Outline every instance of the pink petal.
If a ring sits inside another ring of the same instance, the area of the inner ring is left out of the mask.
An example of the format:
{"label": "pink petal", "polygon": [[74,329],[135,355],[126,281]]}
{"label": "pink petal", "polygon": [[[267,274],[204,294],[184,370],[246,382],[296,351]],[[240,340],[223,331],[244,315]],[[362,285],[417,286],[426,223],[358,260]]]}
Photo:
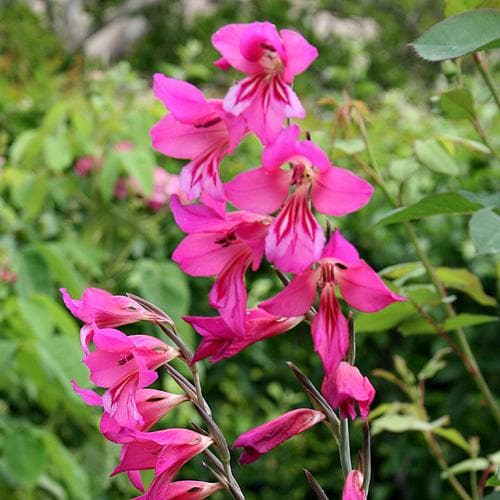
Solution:
{"label": "pink petal", "polygon": [[294,77],[306,70],[317,57],[318,53],[317,48],[310,44],[298,33],[292,30],[282,29],[280,33],[286,52],[286,62],[283,77],[287,83],[291,83]]}
{"label": "pink petal", "polygon": [[249,170],[238,175],[232,180],[225,184],[224,189],[227,198],[232,204],[241,209],[248,210],[252,210],[259,213],[272,213],[279,209],[283,204],[289,191],[291,182],[291,172],[282,170],[268,171],[262,168],[258,168]]}
{"label": "pink petal", "polygon": [[295,316],[303,316],[310,308],[314,302],[319,274],[319,270],[307,270],[298,275],[280,292],[275,296],[260,304],[259,307],[276,316],[290,317]]}
{"label": "pink petal", "polygon": [[347,170],[335,167],[331,167],[323,170],[314,175],[312,192],[312,201],[315,208],[322,213],[335,216],[341,216],[355,211],[366,205],[369,201],[373,193],[373,187],[366,181]]}
{"label": "pink petal", "polygon": [[249,61],[257,61],[264,55],[264,45],[273,47],[283,61],[285,55],[283,45],[275,25],[266,21],[264,22],[254,22],[249,25],[246,30],[242,31],[240,38],[240,51],[244,58]]}
{"label": "pink petal", "polygon": [[294,436],[310,428],[320,421],[325,419],[325,415],[320,411],[304,408],[290,411],[268,422],[250,430],[239,436],[233,445],[233,448],[245,448],[239,459],[240,464],[248,464],[253,462],[261,456],[284,442]]}
{"label": "pink petal", "polygon": [[355,266],[359,264],[360,260],[358,252],[354,245],[345,239],[339,230],[335,229],[329,240],[325,246],[322,257],[325,258],[331,258],[347,265]]}
{"label": "pink petal", "polygon": [[389,289],[378,275],[364,260],[360,260],[358,265],[354,267],[348,266],[346,270],[336,269],[336,276],[338,276],[338,282],[341,293],[346,302],[353,307],[364,312],[375,312],[384,308],[396,301],[405,301],[405,298],[396,294]]}
{"label": "pink petal", "polygon": [[266,239],[266,258],[284,272],[300,273],[309,267],[320,258],[325,241],[323,230],[315,218],[311,210],[308,199],[308,185],[300,185],[289,198],[269,229]]}
{"label": "pink petal", "polygon": [[171,482],[167,473],[155,476],[146,494],[133,500],[197,500],[201,500],[211,495],[225,486],[221,483],[210,483],[201,481],[189,480]]}
{"label": "pink petal", "polygon": [[261,65],[256,61],[250,61],[245,58],[241,52],[240,45],[240,40],[242,35],[248,28],[251,24],[229,24],[219,29],[212,37],[212,43],[216,49],[220,52],[223,57],[219,62],[224,68],[229,64],[241,72],[249,74],[255,74],[261,71]]}
{"label": "pink petal", "polygon": [[166,76],[160,73],[155,73],[153,79],[154,79],[153,88],[154,95],[161,100],[177,121],[186,124],[196,124],[203,120],[209,115],[213,114],[215,109],[214,104],[206,100],[202,92],[195,86],[184,81],[166,77]]}
{"label": "pink petal", "polygon": [[345,481],[342,496],[342,500],[366,500],[366,493],[363,489],[363,475],[360,471],[356,470],[352,470],[348,475]]}
{"label": "pink petal", "polygon": [[324,367],[325,373],[329,374],[335,370],[346,354],[349,344],[348,324],[340,309],[338,302],[335,295],[335,290],[333,284],[326,284],[321,292],[319,309],[312,322],[311,329],[315,350],[321,358]]}
{"label": "pink petal", "polygon": [[89,389],[85,389],[78,386],[77,382],[74,380],[70,380],[73,387],[74,392],[78,394],[87,405],[94,406],[101,406],[103,405],[102,401],[102,397],[94,391]]}
{"label": "pink petal", "polygon": [[316,167],[321,171],[332,168],[331,162],[325,152],[318,146],[311,141],[305,140],[299,143],[298,151],[306,158]]}
{"label": "pink petal", "polygon": [[298,125],[293,124],[282,130],[281,132],[274,142],[266,146],[263,151],[262,158],[262,165],[265,170],[276,170],[299,154],[299,145],[298,138],[300,133],[300,129]]}

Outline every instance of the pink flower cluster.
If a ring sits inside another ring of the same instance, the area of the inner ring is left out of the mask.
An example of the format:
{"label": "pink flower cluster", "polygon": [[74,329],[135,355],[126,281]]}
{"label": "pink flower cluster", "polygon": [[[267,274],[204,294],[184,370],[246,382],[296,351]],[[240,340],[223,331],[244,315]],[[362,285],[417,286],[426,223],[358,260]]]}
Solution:
{"label": "pink flower cluster", "polygon": [[[121,445],[121,460],[111,475],[125,472],[134,486],[144,494],[138,498],[146,500],[171,499],[201,500],[224,486],[220,483],[208,483],[200,481],[182,481],[172,482],[173,477],[184,464],[212,444],[211,438],[190,430],[179,428],[151,431],[154,425],[175,407],[189,399],[187,395],[173,394],[148,387],[158,379],[157,369],[177,357],[180,352],[162,341],[149,335],[126,335],[115,328],[142,320],[155,323],[172,321],[168,318],[147,310],[134,300],[125,296],[114,296],[103,290],[88,288],[79,300],[72,299],[65,289],[61,289],[63,299],[70,312],[84,323],[81,332],[81,343],[84,354],[83,361],[89,370],[91,382],[103,389],[102,395],[90,389],[82,389],[73,381],[74,390],[87,404],[102,407],[104,411],[100,423],[100,430],[107,439]],[[154,469],[154,478],[146,492],[139,472],[140,470]]]}

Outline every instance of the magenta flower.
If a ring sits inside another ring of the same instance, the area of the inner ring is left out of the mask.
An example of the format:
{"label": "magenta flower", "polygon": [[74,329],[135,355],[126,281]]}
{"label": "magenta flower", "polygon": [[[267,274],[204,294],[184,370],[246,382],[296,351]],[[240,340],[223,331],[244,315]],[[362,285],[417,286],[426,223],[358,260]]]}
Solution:
{"label": "magenta flower", "polygon": [[128,336],[115,329],[102,329],[94,328],[93,339],[95,346],[95,350],[86,354],[84,361],[90,372],[90,379],[98,387],[107,388],[102,397],[102,404],[106,412],[120,425],[127,428],[136,428],[144,424],[144,419],[139,410],[136,403],[136,394],[138,390],[146,387],[153,383],[158,377],[155,369],[178,356],[178,351],[155,337],[144,335],[132,335]]}
{"label": "magenta flower", "polygon": [[285,289],[259,306],[270,313],[279,316],[297,316],[305,314],[314,303],[317,286],[321,289],[319,309],[312,323],[312,335],[315,348],[323,362],[326,374],[332,373],[346,354],[349,340],[347,322],[340,309],[335,293],[336,286],[338,286],[343,298],[350,306],[365,312],[374,312],[384,308],[395,301],[406,300],[390,290],[376,273],[364,260],[360,259],[357,250],[336,229],[324,249],[315,269],[309,269],[297,275]]}
{"label": "magenta flower", "polygon": [[191,84],[155,73],[153,89],[155,95],[171,112],[151,128],[152,146],[160,152],[174,158],[191,160],[182,170],[180,176],[180,188],[192,199],[200,197],[204,203],[219,210],[223,209],[225,200],[218,170],[220,162],[225,155],[232,152],[239,143],[246,131],[246,126],[244,120],[224,112],[221,100],[207,100],[201,91]]}
{"label": "magenta flower", "polygon": [[304,118],[305,112],[297,96],[291,87],[294,77],[306,70],[318,55],[317,49],[306,41],[299,33],[289,30],[277,30],[275,26],[268,22],[255,22],[246,24],[230,24],[219,29],[212,37],[212,43],[222,56],[215,64],[222,69],[227,69],[231,66],[249,76],[231,87],[224,100],[224,109],[235,115],[244,117],[250,129],[266,144],[271,143],[277,136],[282,128],[285,118]]}
{"label": "magenta flower", "polygon": [[165,475],[155,476],[146,494],[132,500],[201,500],[211,495],[225,486],[221,483],[211,483],[193,480],[187,480],[171,482],[165,479]]}
{"label": "magenta flower", "polygon": [[185,463],[213,444],[211,438],[186,429],[175,428],[151,432],[130,431],[130,435],[134,440],[123,445],[120,463],[111,474],[111,477],[121,472],[136,472],[142,470],[154,469],[156,478],[161,477],[161,482],[168,483]]}
{"label": "magenta flower", "polygon": [[177,223],[182,230],[190,233],[173,252],[172,259],[179,264],[182,270],[191,276],[217,276],[209,296],[210,305],[218,310],[220,315],[231,329],[240,334],[244,334],[247,296],[245,285],[245,272],[250,266],[255,271],[259,267],[264,251],[264,240],[272,218],[246,212],[234,212],[221,215],[209,207],[202,205],[182,205],[176,196],[172,196],[171,208]]}
{"label": "magenta flower", "polygon": [[107,328],[121,326],[139,321],[162,322],[166,322],[173,324],[172,320],[167,316],[163,316],[147,310],[136,301],[126,296],[116,296],[104,290],[96,288],[87,288],[80,299],[72,299],[65,288],[61,288],[60,290],[64,303],[71,313],[86,324],[81,331],[81,344],[84,352],[88,354],[88,346],[92,339],[92,334],[94,330],[90,325],[94,324],[100,328]]}
{"label": "magenta flower", "polygon": [[252,309],[246,312],[244,334],[239,334],[233,331],[221,317],[198,317],[192,316],[183,318],[204,338],[198,347],[192,361],[194,363],[210,356],[210,362],[214,363],[226,358],[234,356],[242,350],[254,343],[288,331],[302,321],[303,317],[281,318],[272,315],[261,309]]}
{"label": "magenta flower", "polygon": [[348,475],[345,481],[342,496],[342,500],[366,500],[366,493],[363,489],[363,475],[360,471],[356,470],[352,470]]}
{"label": "magenta flower", "polygon": [[[263,152],[261,167],[241,173],[225,185],[225,190],[228,200],[240,209],[271,213],[281,208],[266,237],[266,257],[283,271],[297,273],[303,271],[320,258],[325,241],[324,233],[311,211],[310,198],[314,208],[327,215],[340,216],[357,210],[367,204],[373,194],[373,188],[369,183],[345,169],[333,167],[325,153],[310,140],[298,141],[300,130],[298,126],[292,125],[283,131],[273,144],[266,147]],[[287,165],[292,164],[292,169],[282,170]],[[293,186],[295,191],[289,192]]]}
{"label": "magenta flower", "polygon": [[240,464],[248,464],[253,462],[268,452],[294,436],[310,428],[320,421],[325,419],[325,415],[320,411],[304,408],[290,411],[268,422],[250,430],[239,436],[233,445],[233,448],[244,448],[239,460]]}
{"label": "magenta flower", "polygon": [[356,416],[355,402],[358,404],[359,412],[362,419],[366,419],[370,410],[370,406],[375,396],[375,390],[368,378],[363,376],[357,368],[346,362],[342,361],[334,372],[327,374],[323,382],[322,391],[326,398],[333,408],[340,408],[340,413],[343,419],[349,417],[354,420]]}
{"label": "magenta flower", "polygon": [[73,169],[76,175],[83,177],[87,176],[91,171],[99,167],[102,161],[97,157],[89,155],[85,156],[81,157],[75,162]]}

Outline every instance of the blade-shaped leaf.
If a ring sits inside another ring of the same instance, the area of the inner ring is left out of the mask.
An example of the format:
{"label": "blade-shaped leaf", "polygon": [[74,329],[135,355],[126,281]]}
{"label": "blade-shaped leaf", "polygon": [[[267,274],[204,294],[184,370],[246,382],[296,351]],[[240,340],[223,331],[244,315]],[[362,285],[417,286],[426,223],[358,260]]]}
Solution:
{"label": "blade-shaped leaf", "polygon": [[420,162],[428,168],[438,173],[441,173],[447,175],[458,175],[459,171],[457,165],[453,159],[440,145],[436,139],[429,139],[424,141],[416,140],[414,146],[416,155]]}

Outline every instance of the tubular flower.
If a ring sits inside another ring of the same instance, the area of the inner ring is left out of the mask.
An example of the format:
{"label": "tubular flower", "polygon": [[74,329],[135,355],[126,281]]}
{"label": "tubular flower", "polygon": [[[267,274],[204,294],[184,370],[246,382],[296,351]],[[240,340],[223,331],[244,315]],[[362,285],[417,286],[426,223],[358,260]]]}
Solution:
{"label": "tubular flower", "polygon": [[221,483],[210,483],[201,481],[187,480],[172,482],[165,480],[165,476],[156,476],[148,489],[148,491],[143,495],[132,500],[156,500],[160,499],[165,500],[201,500],[211,495],[225,486]]}
{"label": "tubular flower", "polygon": [[248,464],[253,462],[268,452],[294,436],[308,429],[325,418],[325,415],[319,411],[305,408],[301,408],[286,413],[239,436],[233,445],[233,448],[242,448],[244,449],[239,459],[240,464]]}
{"label": "tubular flower", "polygon": [[180,186],[190,200],[201,196],[202,202],[222,211],[225,204],[222,186],[219,175],[219,164],[225,155],[232,152],[239,143],[246,131],[244,119],[232,115],[224,111],[221,100],[207,100],[201,91],[189,83],[167,77],[157,72],[154,76],[153,92],[171,112],[151,128],[152,146],[160,152],[174,158],[191,160],[182,170],[179,178]]}
{"label": "tubular flower", "polygon": [[173,252],[172,259],[179,264],[182,270],[191,276],[217,276],[209,296],[210,305],[216,308],[229,327],[240,334],[244,334],[247,296],[245,285],[245,272],[250,267],[255,271],[259,267],[264,251],[264,240],[272,218],[247,212],[234,212],[222,215],[204,205],[182,205],[176,196],[172,196],[171,208],[177,223],[182,230],[190,233]]}
{"label": "tubular flower", "polygon": [[193,363],[209,357],[212,363],[234,356],[242,350],[254,343],[288,331],[302,321],[302,317],[283,318],[276,317],[258,308],[247,311],[245,317],[245,329],[243,334],[235,333],[221,317],[184,317],[183,319],[192,325],[195,330],[204,338],[198,347],[192,361]]}
{"label": "tubular flower", "polygon": [[227,69],[231,66],[248,75],[229,90],[224,100],[224,110],[238,116],[243,116],[251,130],[266,144],[272,142],[280,132],[285,118],[304,118],[305,112],[297,96],[291,87],[294,77],[306,70],[318,55],[317,49],[306,41],[299,33],[289,30],[277,30],[275,26],[268,22],[254,22],[245,24],[230,24],[218,30],[212,37],[212,43],[222,56],[215,64],[222,69]]}
{"label": "tubular flower", "polygon": [[297,316],[305,314],[314,303],[317,286],[321,289],[319,310],[312,323],[312,333],[314,345],[323,363],[327,375],[333,372],[344,357],[348,347],[348,334],[347,321],[341,312],[335,293],[335,287],[338,286],[343,298],[350,306],[365,312],[374,312],[384,308],[395,301],[406,300],[390,290],[376,273],[359,255],[354,246],[344,239],[340,232],[336,229],[324,249],[315,269],[309,269],[297,275],[283,291],[258,306],[270,313],[279,316]]}
{"label": "tubular flower", "polygon": [[361,418],[366,419],[370,410],[370,406],[375,396],[375,390],[368,378],[363,376],[357,368],[346,362],[342,361],[334,372],[327,375],[323,381],[322,392],[333,408],[340,408],[340,413],[343,418],[347,418],[356,419],[356,414],[355,403],[358,404],[359,411]]}
{"label": "tubular flower", "polygon": [[64,303],[71,313],[86,324],[81,331],[81,345],[84,353],[89,353],[88,347],[92,339],[94,329],[91,325],[95,325],[99,328],[111,328],[137,322],[137,321],[166,322],[173,324],[172,320],[167,316],[163,316],[147,310],[136,301],[126,296],[116,296],[104,290],[97,288],[87,288],[80,299],[72,299],[65,288],[61,288],[60,290]]}
{"label": "tubular flower", "polygon": [[[339,216],[358,210],[370,200],[374,189],[370,184],[347,170],[333,166],[324,152],[309,140],[298,141],[300,130],[298,126],[293,125],[282,131],[274,143],[265,148],[262,157],[262,166],[240,174],[224,186],[228,200],[240,209],[271,213],[281,208],[266,237],[266,257],[284,272],[298,273],[309,267],[314,262],[320,258],[325,241],[323,232],[312,212],[310,204],[321,213]],[[293,165],[291,169],[285,170],[280,168],[289,164]]]}
{"label": "tubular flower", "polygon": [[363,488],[363,475],[360,471],[356,470],[352,470],[346,478],[343,490],[342,496],[342,500],[366,500],[366,493]]}

